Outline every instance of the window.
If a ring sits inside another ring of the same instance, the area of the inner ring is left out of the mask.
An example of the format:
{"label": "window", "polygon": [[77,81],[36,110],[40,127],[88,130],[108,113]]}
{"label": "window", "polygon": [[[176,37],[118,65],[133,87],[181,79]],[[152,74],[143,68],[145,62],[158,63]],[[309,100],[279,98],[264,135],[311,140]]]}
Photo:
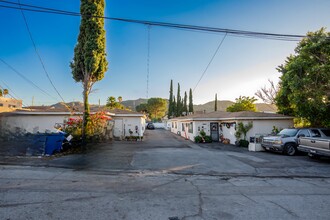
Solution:
{"label": "window", "polygon": [[188,129],[189,134],[190,133],[193,133],[193,122],[190,122]]}
{"label": "window", "polygon": [[298,136],[302,136],[303,135],[305,137],[310,137],[310,135],[307,129],[302,129],[304,130],[300,130],[298,134]]}
{"label": "window", "polygon": [[0,107],[3,107],[3,103],[0,103]]}
{"label": "window", "polygon": [[175,122],[175,128],[177,128],[177,122]]}
{"label": "window", "polygon": [[174,122],[170,123],[172,124],[172,128],[174,128]]}
{"label": "window", "polygon": [[316,129],[311,129],[311,136],[314,137],[321,137],[321,136],[320,132]]}
{"label": "window", "polygon": [[185,131],[185,125],[186,124],[182,123],[182,131]]}
{"label": "window", "polygon": [[322,132],[328,137],[330,137],[330,129],[321,129]]}

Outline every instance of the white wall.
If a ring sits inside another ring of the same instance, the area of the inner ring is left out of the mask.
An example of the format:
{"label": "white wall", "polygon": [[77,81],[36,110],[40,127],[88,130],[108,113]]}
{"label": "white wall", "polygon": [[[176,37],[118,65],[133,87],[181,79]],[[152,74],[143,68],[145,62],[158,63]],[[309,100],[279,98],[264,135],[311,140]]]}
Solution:
{"label": "white wall", "polygon": [[179,132],[178,127],[178,123],[180,122],[176,121],[172,121],[171,128],[171,132],[177,134],[178,130]]}
{"label": "white wall", "polygon": [[165,129],[167,124],[167,123],[160,122],[157,122],[153,123],[155,128],[161,129]]}
{"label": "white wall", "polygon": [[141,122],[141,118],[139,117],[125,117],[123,118],[124,130],[124,136],[130,136],[129,130],[130,132],[130,130],[133,131],[132,137],[133,136],[142,136],[144,131],[144,126],[142,129],[143,124]]}
{"label": "white wall", "polygon": [[[222,133],[224,139],[225,138],[226,138],[230,140],[230,144],[235,144],[236,139],[235,134],[236,130],[235,129],[235,125],[231,124],[231,125],[228,129],[223,123],[222,126],[222,132],[219,127],[219,133],[220,133],[219,137],[220,137]],[[220,123],[219,124],[220,126]]]}
{"label": "white wall", "polygon": [[[255,136],[255,134],[269,134],[272,132],[273,126],[277,127],[278,129],[282,129],[295,126],[294,125],[293,122],[293,120],[288,119],[286,120],[254,120],[253,122],[253,126],[249,132],[247,134],[247,139],[249,142],[249,138]],[[247,121],[244,122],[247,123]]]}
{"label": "white wall", "polygon": [[24,132],[36,133],[38,132],[43,133],[47,130],[51,130],[51,131],[55,130],[54,125],[57,123],[63,123],[65,118],[66,119],[70,117],[69,115],[37,115],[39,116],[33,115],[14,115],[10,116],[5,116],[1,117],[1,125],[3,129],[5,128],[11,131],[14,131],[16,127],[26,131]]}
{"label": "white wall", "polygon": [[196,121],[195,124],[195,129],[194,127],[195,132],[194,135],[197,136],[200,134],[200,131],[205,130],[203,131],[207,134],[205,135],[210,135],[210,123],[209,121],[205,122],[204,120],[204,122]]}
{"label": "white wall", "polygon": [[[282,128],[293,127],[293,120],[291,119],[274,120],[268,119],[262,120],[253,120],[253,126],[247,134],[246,140],[250,141],[250,137],[254,137],[256,133],[257,134],[268,134],[272,132],[273,126],[275,126],[278,128]],[[171,126],[171,132],[177,134],[178,131],[180,131],[182,137],[186,137],[194,142],[194,136],[198,136],[203,126],[206,135],[210,135],[210,121],[193,121],[193,133],[189,133],[187,127],[186,133],[182,131],[181,127],[182,123],[181,121],[172,121],[173,123],[177,123],[177,128]],[[235,144],[236,139],[235,134],[236,130],[235,129],[235,124],[230,124],[232,125],[228,128],[222,124],[222,131],[219,127],[219,135],[223,134],[223,137],[229,139],[231,144]],[[252,120],[238,120],[237,123],[241,121],[245,124]],[[220,126],[221,121],[218,121]],[[183,123],[191,123],[189,122],[184,122]],[[222,123],[226,123],[223,120]],[[234,121],[229,121],[232,122]]]}

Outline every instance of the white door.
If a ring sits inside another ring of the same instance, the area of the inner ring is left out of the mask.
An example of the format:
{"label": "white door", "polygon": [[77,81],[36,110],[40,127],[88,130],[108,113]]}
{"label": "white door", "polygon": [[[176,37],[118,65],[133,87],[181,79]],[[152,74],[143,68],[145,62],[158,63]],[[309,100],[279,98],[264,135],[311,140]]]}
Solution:
{"label": "white door", "polygon": [[114,137],[121,138],[123,138],[124,134],[123,135],[124,130],[123,125],[123,120],[121,119],[117,119],[115,120],[114,129]]}

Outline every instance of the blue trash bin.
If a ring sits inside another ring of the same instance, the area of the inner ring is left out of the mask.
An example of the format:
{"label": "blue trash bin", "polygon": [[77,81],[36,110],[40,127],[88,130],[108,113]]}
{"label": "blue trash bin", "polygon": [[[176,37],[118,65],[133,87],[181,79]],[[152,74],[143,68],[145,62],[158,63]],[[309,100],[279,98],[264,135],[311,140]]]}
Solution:
{"label": "blue trash bin", "polygon": [[45,155],[52,155],[55,151],[60,152],[62,147],[62,143],[65,138],[64,134],[62,133],[54,133],[56,134],[51,134],[47,135],[46,140],[45,151]]}
{"label": "blue trash bin", "polygon": [[28,147],[26,155],[43,155],[45,152],[46,140],[47,136],[46,135],[41,133],[38,133],[34,135],[33,136],[32,144]]}

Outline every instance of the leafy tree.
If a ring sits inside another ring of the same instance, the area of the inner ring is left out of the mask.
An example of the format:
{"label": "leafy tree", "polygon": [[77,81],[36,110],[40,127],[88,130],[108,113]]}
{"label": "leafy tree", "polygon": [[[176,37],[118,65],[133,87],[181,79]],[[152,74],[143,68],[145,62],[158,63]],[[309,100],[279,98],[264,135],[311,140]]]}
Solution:
{"label": "leafy tree", "polygon": [[3,92],[1,88],[0,90],[0,97],[4,96],[3,95]]}
{"label": "leafy tree", "polygon": [[119,103],[121,103],[123,99],[122,96],[118,96],[118,98],[117,98]]}
{"label": "leafy tree", "polygon": [[192,113],[194,112],[193,107],[193,99],[192,90],[190,87],[189,94],[189,105],[188,110],[191,114]]}
{"label": "leafy tree", "polygon": [[259,89],[255,94],[258,98],[259,98],[264,102],[270,104],[275,104],[275,99],[279,89],[279,87],[277,84],[276,87],[273,81],[269,79],[268,82],[270,83],[270,87],[268,88],[265,86]]}
{"label": "leafy tree", "polygon": [[83,86],[83,91],[84,113],[82,127],[82,137],[85,138],[86,128],[90,121],[90,109],[88,99],[89,94],[95,82],[100,81],[104,76],[104,74],[107,70],[107,66],[108,64],[106,58],[105,45],[106,43],[104,25],[104,19],[102,18],[104,15],[105,0],[81,0],[80,10],[81,16],[80,32],[79,34],[77,43],[74,50],[74,57],[70,65],[73,77],[76,82],[81,82]]}
{"label": "leafy tree", "polygon": [[311,126],[330,127],[330,74],[330,32],[326,32],[324,27],[322,28],[315,32],[308,32],[306,37],[301,40],[295,49],[295,54],[288,56],[284,64],[280,65],[277,70],[282,73],[279,92],[276,97],[276,104],[280,113],[292,115],[309,121]]}
{"label": "leafy tree", "polygon": [[4,97],[9,94],[9,93],[8,89],[3,89],[3,95]]}
{"label": "leafy tree", "polygon": [[214,111],[217,111],[217,94],[215,94],[215,102]]}
{"label": "leafy tree", "polygon": [[148,101],[147,106],[150,118],[154,119],[152,120],[157,120],[165,115],[166,111],[166,104],[167,104],[165,99],[159,98],[149,98]]}
{"label": "leafy tree", "polygon": [[173,81],[172,79],[170,85],[170,89],[169,93],[170,93],[169,97],[169,101],[168,114],[169,119],[172,115],[173,117],[174,112],[173,99]]}
{"label": "leafy tree", "polygon": [[228,107],[227,107],[226,111],[229,112],[249,111],[256,111],[256,107],[254,103],[257,99],[253,98],[255,97],[243,96],[239,96],[241,97],[234,99],[237,101],[234,104]]}
{"label": "leafy tree", "polygon": [[125,109],[125,108],[121,103],[117,102],[115,97],[113,96],[109,96],[111,97],[108,97],[106,105],[109,109]]}
{"label": "leafy tree", "polygon": [[188,111],[187,102],[187,94],[186,90],[184,94],[183,105],[183,113],[184,111],[186,115]]}
{"label": "leafy tree", "polygon": [[136,111],[139,112],[148,113],[148,104],[146,103],[141,103],[140,105],[136,106]]}
{"label": "leafy tree", "polygon": [[237,131],[235,132],[235,136],[237,139],[241,139],[240,138],[243,133],[243,140],[246,140],[246,136],[248,131],[253,127],[253,123],[251,122],[248,123],[244,125],[243,122],[239,122],[237,125]]}
{"label": "leafy tree", "polygon": [[176,104],[176,115],[177,117],[182,115],[182,108],[181,103],[182,105],[181,101],[180,88],[180,84],[178,83],[177,95]]}

